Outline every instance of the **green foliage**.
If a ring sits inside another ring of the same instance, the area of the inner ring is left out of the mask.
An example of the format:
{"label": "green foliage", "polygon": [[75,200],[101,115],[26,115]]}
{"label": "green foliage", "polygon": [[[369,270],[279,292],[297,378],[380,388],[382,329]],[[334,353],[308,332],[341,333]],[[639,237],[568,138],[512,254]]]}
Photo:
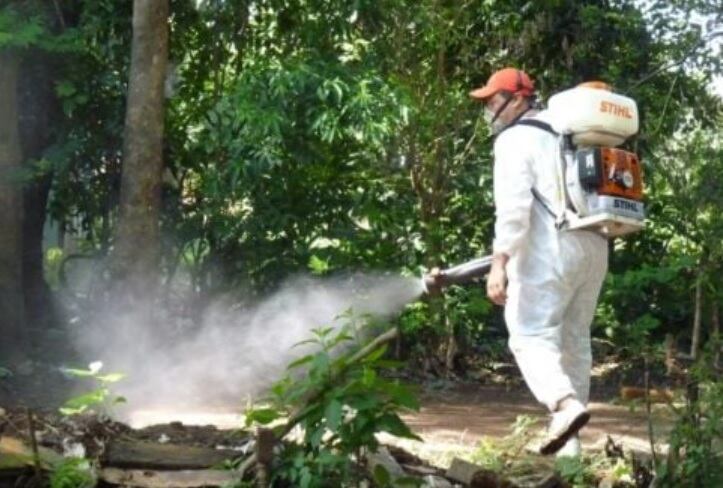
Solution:
{"label": "green foliage", "polygon": [[[646,232],[616,243],[595,329],[634,353],[670,332],[686,343],[693,311],[691,291],[697,279],[704,281],[706,301],[720,301],[723,293],[716,278],[722,271],[721,187],[720,99],[707,91],[708,82],[721,71],[721,57],[688,21],[694,14],[715,12],[719,2],[691,0],[656,2],[554,0],[538,2],[468,0],[462,9],[456,2],[384,0],[378,2],[333,0],[269,1],[251,4],[235,1],[172,1],[170,63],[164,146],[163,262],[169,288],[177,271],[189,277],[193,303],[207,303],[218,295],[243,287],[251,295],[270,290],[294,272],[325,274],[342,269],[380,269],[419,273],[422,269],[453,264],[488,253],[492,237],[491,139],[468,92],[501,65],[521,66],[535,77],[542,98],[587,79],[603,79],[637,100],[642,117],[640,136],[630,143],[645,164],[648,222]],[[52,50],[57,59],[56,96],[66,118],[54,127],[55,142],[42,157],[42,172],[53,176],[48,215],[70,233],[86,238],[91,249],[104,255],[110,248],[117,212],[127,76],[130,53],[132,2],[59,2],[67,28],[50,28],[56,14],[48,2],[19,2],[36,8],[3,7],[0,11],[0,48]],[[400,319],[407,353],[435,355],[450,334],[472,351],[505,336],[502,317],[486,300],[483,287],[452,290],[445,298],[413,307]]]}
{"label": "green foliage", "polygon": [[619,273],[613,272],[608,274],[598,310],[598,319],[596,325],[605,336],[621,346],[629,353],[637,354],[647,345],[653,345],[650,339],[658,332],[669,332],[680,329],[689,315],[690,305],[674,298],[687,293],[688,282],[684,279],[694,263],[688,256],[671,256],[661,259],[656,265],[644,263],[637,266],[631,266]]}
{"label": "green foliage", "polygon": [[71,457],[65,459],[51,471],[49,479],[50,488],[91,488],[95,486],[97,481],[90,462],[83,458]]}
{"label": "green foliage", "polygon": [[588,465],[584,462],[582,458],[574,457],[561,457],[556,460],[555,467],[560,476],[574,487],[579,487],[594,486],[596,481],[596,473],[592,471]]}
{"label": "green foliage", "polygon": [[[524,448],[537,434],[536,429],[538,420],[529,416],[523,415],[517,417],[511,428],[511,433],[500,439],[486,437],[481,440],[478,448],[472,456],[473,461],[479,464],[489,470],[496,472],[505,472],[514,464],[524,464],[525,460],[521,456]],[[521,468],[517,465],[516,469]]]}
{"label": "green foliage", "polygon": [[585,455],[578,457],[560,457],[555,460],[555,469],[562,479],[568,483],[574,488],[584,488],[597,485],[602,478],[612,481],[617,486],[633,486],[634,482],[633,468],[630,460],[622,458],[608,458],[605,453],[597,453],[589,456]]}
{"label": "green foliage", "polygon": [[[551,463],[541,459],[538,455],[527,452],[526,448],[535,437],[539,435],[538,419],[523,415],[518,417],[512,426],[510,434],[500,439],[490,438],[483,438],[478,448],[471,456],[471,460],[487,469],[497,473],[503,473],[513,479],[517,477],[523,478],[530,475],[539,474],[541,470],[549,470]],[[625,486],[632,484],[632,467],[629,460],[620,458],[610,459],[603,452],[589,456],[585,455],[579,458],[573,457],[562,457],[554,460],[554,468],[565,481],[575,488],[584,488],[595,485],[603,478],[608,478]]]}
{"label": "green foliage", "polygon": [[399,437],[419,439],[399,417],[400,411],[419,409],[418,401],[412,391],[397,381],[385,379],[380,373],[395,364],[383,358],[387,347],[383,346],[358,360],[352,360],[358,349],[351,347],[352,338],[347,327],[339,330],[325,328],[314,330],[314,338],[301,344],[319,349],[301,357],[289,365],[289,375],[272,386],[269,406],[254,408],[247,411],[246,423],[266,425],[285,417],[294,419],[304,433],[300,441],[285,445],[279,464],[274,470],[276,478],[301,487],[324,486],[339,486],[356,478],[358,474],[354,459],[358,460],[362,451],[378,449],[377,433],[386,432]]}
{"label": "green foliage", "polygon": [[29,45],[37,43],[44,33],[44,29],[42,21],[40,17],[36,17],[23,21],[22,17],[14,10],[8,7],[4,7],[0,12],[0,48],[17,47],[28,47]]}
{"label": "green foliage", "polygon": [[46,281],[51,288],[56,290],[60,287],[61,281],[61,269],[63,265],[64,253],[62,249],[57,247],[46,249],[44,257],[44,274]]}
{"label": "green foliage", "polygon": [[[385,217],[375,208],[381,173],[387,165],[383,160],[385,148],[401,122],[399,98],[376,73],[342,65],[336,61],[291,58],[281,61],[256,61],[247,67],[236,82],[202,118],[185,144],[201,163],[190,168],[186,174],[185,203],[179,216],[179,230],[198,251],[191,273],[202,287],[209,273],[220,274],[225,284],[250,281],[261,287],[274,284],[289,273],[311,267],[316,272],[324,272],[355,262],[370,260],[369,253],[384,244],[372,239],[377,222]],[[218,266],[220,258],[226,266]]]}
{"label": "green foliage", "polygon": [[[412,4],[401,0],[370,2],[325,1],[283,2],[274,0],[249,6],[235,1],[172,2],[171,59],[164,145],[164,268],[169,275],[185,270],[201,303],[241,285],[255,294],[271,289],[290,274],[308,270],[319,275],[350,268],[396,269],[416,273],[427,267],[448,265],[488,253],[492,235],[490,138],[467,92],[500,65],[519,65],[535,76],[542,98],[580,81],[600,77],[637,100],[642,116],[641,136],[633,143],[646,165],[649,223],[646,232],[616,244],[609,281],[601,305],[598,330],[627,345],[627,335],[651,326],[649,337],[682,330],[690,323],[691,263],[706,261],[705,273],[711,296],[721,296],[713,279],[721,269],[720,186],[720,138],[715,131],[721,104],[705,88],[710,77],[721,71],[720,58],[687,21],[691,12],[713,12],[716,2],[632,2],[560,1],[530,2],[471,0],[463,7],[426,0]],[[49,214],[72,233],[81,234],[101,253],[108,251],[116,215],[127,74],[130,50],[132,3],[103,0],[67,8],[66,19],[74,19],[75,50],[63,53],[55,91],[67,119],[56,129],[58,143],[44,154],[54,179]],[[454,290],[443,302],[416,308],[404,316],[405,344],[414,351],[438,351],[440,340],[451,333],[474,346],[504,335],[503,321],[479,288]],[[1,42],[32,46],[48,35],[45,17],[5,8],[0,16]]]}
{"label": "green foliage", "polygon": [[674,487],[720,486],[723,482],[721,441],[723,434],[723,383],[712,364],[713,351],[721,345],[716,341],[712,341],[711,346],[705,355],[700,358],[692,368],[687,401],[681,410],[674,410],[677,416],[675,424],[669,438],[670,445],[668,458],[657,467],[657,474],[661,481],[661,486]]}
{"label": "green foliage", "polygon": [[424,481],[418,478],[410,477],[403,477],[393,478],[387,470],[387,469],[380,465],[375,467],[372,478],[374,482],[374,486],[380,488],[398,488],[411,487],[418,488],[424,485]]}
{"label": "green foliage", "polygon": [[66,368],[62,371],[69,376],[84,379],[88,379],[94,382],[97,387],[90,391],[76,396],[67,400],[59,410],[64,415],[70,415],[83,413],[87,411],[92,411],[98,414],[108,414],[111,410],[113,406],[126,401],[124,397],[113,394],[111,390],[111,385],[123,379],[124,375],[121,373],[115,373],[101,374],[102,362],[95,362],[90,364],[88,369],[80,369]]}
{"label": "green foliage", "polygon": [[24,49],[35,47],[46,51],[59,53],[70,52],[78,49],[77,39],[77,32],[73,29],[67,30],[60,34],[55,35],[50,32],[46,18],[42,15],[26,15],[18,8],[6,5],[0,8],[0,49]]}

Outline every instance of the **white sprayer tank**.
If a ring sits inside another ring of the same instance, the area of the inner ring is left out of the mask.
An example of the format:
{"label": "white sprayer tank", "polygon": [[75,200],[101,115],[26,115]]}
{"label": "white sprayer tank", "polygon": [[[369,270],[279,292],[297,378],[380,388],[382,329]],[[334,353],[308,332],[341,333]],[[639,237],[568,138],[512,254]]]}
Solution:
{"label": "white sprayer tank", "polygon": [[579,86],[553,95],[548,102],[551,126],[560,134],[572,134],[573,144],[584,146],[617,146],[621,144],[628,138],[637,133],[639,127],[637,104],[633,99],[614,93],[608,89],[586,86]]}

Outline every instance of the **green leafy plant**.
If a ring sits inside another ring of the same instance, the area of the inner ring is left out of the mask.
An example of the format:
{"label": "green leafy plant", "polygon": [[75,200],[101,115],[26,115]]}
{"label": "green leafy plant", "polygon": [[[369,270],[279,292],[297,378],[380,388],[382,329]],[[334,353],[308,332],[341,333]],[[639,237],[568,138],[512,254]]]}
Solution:
{"label": "green leafy plant", "polygon": [[[319,349],[289,364],[287,376],[274,385],[267,406],[253,408],[247,411],[246,423],[267,425],[283,418],[288,418],[283,431],[296,424],[302,431],[300,439],[285,445],[280,460],[274,470],[274,478],[301,487],[336,486],[358,479],[363,451],[376,451],[379,445],[376,434],[383,431],[404,438],[419,439],[400,418],[399,413],[404,409],[415,410],[420,407],[414,393],[398,381],[385,379],[379,372],[398,364],[384,359],[386,344],[376,347],[371,343],[360,349],[352,347],[353,339],[348,326],[338,330],[330,328],[315,329],[313,338],[303,344]],[[380,481],[386,479],[383,473],[379,473]]]}
{"label": "green leafy plant", "polygon": [[56,35],[51,34],[45,19],[39,15],[23,15],[20,10],[11,6],[3,6],[0,10],[0,48],[5,49],[13,48],[18,49],[37,47],[52,52],[69,52],[78,49],[78,37],[75,29],[67,29],[62,34]]}
{"label": "green leafy plant", "polygon": [[50,488],[89,488],[95,486],[97,481],[93,469],[92,464],[87,459],[74,457],[64,459],[61,463],[56,466],[50,474],[49,481]]}
{"label": "green leafy plant", "polygon": [[580,457],[568,457],[567,456],[556,459],[555,464],[556,472],[566,481],[575,487],[594,486],[596,481],[596,474],[586,462]]}
{"label": "green leafy plant", "polygon": [[512,463],[520,460],[519,457],[526,445],[537,435],[536,428],[538,420],[532,417],[525,415],[520,415],[516,419],[511,428],[511,433],[500,439],[485,437],[480,441],[480,445],[472,457],[473,461],[492,471],[501,472],[507,469]]}
{"label": "green leafy plant", "polygon": [[102,362],[92,362],[87,369],[77,369],[67,368],[63,370],[65,374],[78,378],[90,379],[95,383],[97,387],[90,391],[71,398],[65,402],[63,406],[59,409],[62,414],[69,415],[83,413],[87,411],[93,411],[100,414],[106,414],[111,410],[113,406],[126,401],[124,397],[113,394],[109,386],[123,379],[125,375],[121,373],[115,373],[101,374]]}
{"label": "green leafy plant", "polygon": [[723,472],[720,468],[723,461],[723,450],[720,445],[723,434],[723,383],[711,361],[714,352],[721,344],[715,340],[710,342],[708,350],[691,368],[686,403],[678,409],[670,405],[678,417],[668,439],[670,445],[667,459],[661,461],[656,468],[656,474],[662,486],[678,487],[717,486],[723,485]]}

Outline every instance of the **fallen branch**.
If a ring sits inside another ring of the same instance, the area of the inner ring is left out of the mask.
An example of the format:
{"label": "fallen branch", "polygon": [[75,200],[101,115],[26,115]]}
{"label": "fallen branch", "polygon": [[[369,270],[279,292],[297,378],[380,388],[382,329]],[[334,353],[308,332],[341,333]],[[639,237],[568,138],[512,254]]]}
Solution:
{"label": "fallen branch", "polygon": [[151,442],[120,439],[112,441],[108,444],[102,460],[104,466],[128,469],[169,470],[183,470],[206,469],[218,465],[237,454],[235,451],[180,445],[170,443],[160,444]]}
{"label": "fallen branch", "polygon": [[35,474],[38,479],[40,479],[41,473],[41,465],[40,458],[37,441],[35,425],[32,412],[29,408],[26,408],[26,413],[28,421],[28,427],[29,435],[33,457],[33,465]]}
{"label": "fallen branch", "polygon": [[658,461],[656,452],[652,417],[652,413],[649,376],[650,378],[649,361],[647,354],[644,357],[644,377],[645,401],[647,420],[648,436],[650,444],[654,470],[658,468]]}

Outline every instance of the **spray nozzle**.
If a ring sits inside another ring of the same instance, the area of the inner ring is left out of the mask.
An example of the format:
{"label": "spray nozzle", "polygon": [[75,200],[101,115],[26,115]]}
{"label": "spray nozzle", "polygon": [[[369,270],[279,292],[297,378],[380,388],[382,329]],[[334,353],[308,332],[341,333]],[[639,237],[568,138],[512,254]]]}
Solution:
{"label": "spray nozzle", "polygon": [[491,268],[492,260],[492,256],[484,256],[456,266],[445,269],[434,268],[422,277],[422,284],[426,295],[437,295],[445,288],[453,284],[465,284],[487,274]]}

